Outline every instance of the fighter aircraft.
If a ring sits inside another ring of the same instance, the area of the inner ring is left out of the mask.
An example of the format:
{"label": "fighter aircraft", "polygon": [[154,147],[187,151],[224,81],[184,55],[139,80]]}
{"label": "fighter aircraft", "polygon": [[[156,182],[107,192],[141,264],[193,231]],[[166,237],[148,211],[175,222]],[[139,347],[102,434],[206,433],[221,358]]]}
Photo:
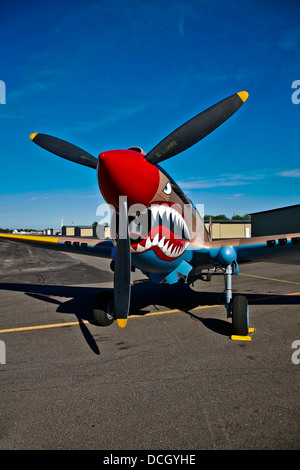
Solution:
{"label": "fighter aircraft", "polygon": [[259,258],[270,257],[299,249],[300,233],[226,240],[212,240],[197,209],[171,177],[160,165],[164,161],[188,149],[213,131],[237,111],[249,97],[247,91],[241,91],[228,97],[195,116],[166,137],[147,154],[139,147],[134,147],[124,150],[113,150],[100,153],[98,159],[76,146],[58,138],[43,133],[34,133],[29,136],[33,142],[52,153],[71,161],[91,168],[97,171],[99,187],[104,199],[112,210],[112,240],[87,239],[61,236],[53,237],[0,234],[0,237],[23,242],[33,243],[67,252],[74,250],[111,259],[111,268],[114,273],[114,292],[106,291],[99,294],[94,305],[94,319],[99,326],[108,326],[116,320],[119,327],[125,327],[129,313],[131,289],[131,271],[138,269],[154,283],[173,284],[182,279],[187,282],[202,278],[205,271],[209,280],[214,273],[223,273],[225,277],[225,285],[227,318],[231,318],[233,334],[246,336],[249,328],[249,310],[247,298],[241,295],[232,296],[232,276],[239,273],[239,263],[246,262]]}

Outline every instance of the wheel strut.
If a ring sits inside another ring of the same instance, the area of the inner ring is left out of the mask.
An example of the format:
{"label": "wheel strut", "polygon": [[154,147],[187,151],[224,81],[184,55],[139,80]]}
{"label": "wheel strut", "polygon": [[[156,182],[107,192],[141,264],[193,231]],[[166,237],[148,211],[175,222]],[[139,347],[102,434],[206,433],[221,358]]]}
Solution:
{"label": "wheel strut", "polygon": [[226,296],[226,305],[225,305],[227,313],[227,318],[230,318],[232,315],[231,310],[232,290],[232,265],[230,264],[226,267],[225,276]]}
{"label": "wheel strut", "polygon": [[232,264],[226,266],[225,275],[226,304],[227,318],[232,318],[233,333],[236,335],[245,336],[248,334],[249,326],[249,311],[248,302],[246,297],[241,295],[236,295],[233,300],[232,289],[232,277],[233,271]]}

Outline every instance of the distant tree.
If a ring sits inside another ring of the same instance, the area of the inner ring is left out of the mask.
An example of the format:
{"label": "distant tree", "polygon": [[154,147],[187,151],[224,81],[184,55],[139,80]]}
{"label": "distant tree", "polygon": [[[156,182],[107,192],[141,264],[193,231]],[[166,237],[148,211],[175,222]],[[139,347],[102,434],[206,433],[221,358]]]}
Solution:
{"label": "distant tree", "polygon": [[251,219],[250,215],[246,214],[243,215],[243,216],[236,214],[234,214],[231,219],[232,220],[251,220]]}
{"label": "distant tree", "polygon": [[217,221],[244,220],[249,220],[250,222],[251,218],[250,215],[246,214],[242,215],[242,216],[238,214],[233,214],[233,215],[230,220],[227,216],[223,214],[215,215],[211,215],[207,214],[204,216],[204,220],[207,222],[208,222],[210,218],[210,216],[212,221]]}
{"label": "distant tree", "polygon": [[226,221],[230,220],[225,214],[221,214],[216,216],[215,215],[215,220],[222,220]]}
{"label": "distant tree", "polygon": [[216,216],[210,215],[205,215],[204,218],[205,220],[209,220],[210,216],[212,221],[220,220],[224,220],[226,221],[231,220],[223,214],[219,214],[221,215],[214,215]]}

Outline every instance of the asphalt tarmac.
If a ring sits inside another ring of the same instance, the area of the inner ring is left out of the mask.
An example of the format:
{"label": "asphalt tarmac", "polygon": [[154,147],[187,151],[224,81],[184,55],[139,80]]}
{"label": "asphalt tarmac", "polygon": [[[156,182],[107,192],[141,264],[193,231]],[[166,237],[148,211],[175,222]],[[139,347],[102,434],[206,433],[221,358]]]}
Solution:
{"label": "asphalt tarmac", "polygon": [[139,273],[133,273],[131,314],[126,329],[119,329],[116,323],[104,329],[92,324],[92,307],[94,299],[102,288],[112,288],[113,275],[109,268],[109,260],[80,255],[71,255],[7,241],[0,241],[0,337],[3,362],[0,366],[0,450],[26,449],[155,450],[300,449],[300,397],[299,389],[300,357],[300,253],[289,258],[240,266],[240,275],[233,278],[233,292],[247,295],[250,306],[250,326],[255,329],[250,341],[232,341],[231,336],[231,322],[227,320],[224,305],[224,276],[214,276],[211,282],[196,281],[195,285],[155,286]]}

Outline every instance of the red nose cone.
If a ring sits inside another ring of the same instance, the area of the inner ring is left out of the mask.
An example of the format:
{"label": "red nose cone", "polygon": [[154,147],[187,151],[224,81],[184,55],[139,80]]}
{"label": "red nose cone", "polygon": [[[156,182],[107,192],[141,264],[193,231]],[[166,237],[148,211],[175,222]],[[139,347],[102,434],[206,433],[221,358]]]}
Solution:
{"label": "red nose cone", "polygon": [[99,154],[98,173],[98,178],[99,186],[103,196],[107,203],[111,204],[118,210],[119,200],[119,196],[126,196],[129,205],[140,203],[146,205],[152,200],[158,190],[159,182],[159,171],[157,167],[147,161],[142,154],[131,150],[115,150]]}

